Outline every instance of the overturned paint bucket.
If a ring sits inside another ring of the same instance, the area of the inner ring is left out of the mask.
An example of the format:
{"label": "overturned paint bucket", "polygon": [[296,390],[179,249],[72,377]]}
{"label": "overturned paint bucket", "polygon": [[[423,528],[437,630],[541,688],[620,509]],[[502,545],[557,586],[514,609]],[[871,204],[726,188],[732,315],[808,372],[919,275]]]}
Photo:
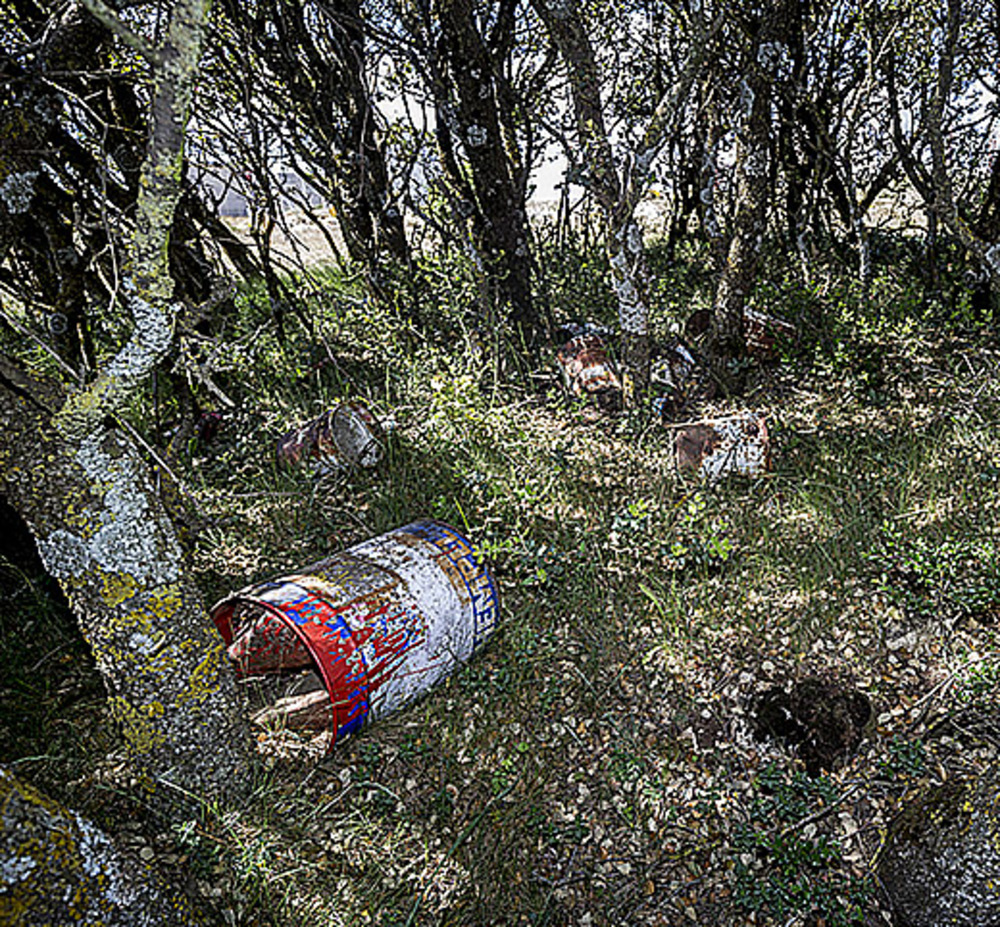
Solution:
{"label": "overturned paint bucket", "polygon": [[241,674],[274,673],[313,665],[318,671],[330,700],[331,746],[364,725],[401,708],[433,686],[469,658],[491,637],[498,620],[498,594],[492,577],[463,535],[439,521],[419,521],[369,540],[286,577],[248,587],[214,605],[212,615]]}
{"label": "overturned paint bucket", "polygon": [[611,365],[603,340],[597,334],[583,334],[569,340],[559,351],[557,357],[563,371],[568,387],[573,394],[579,397],[593,398],[601,408],[611,410],[620,405],[621,384]]}
{"label": "overturned paint bucket", "polygon": [[343,402],[314,419],[287,432],[277,443],[277,456],[279,463],[291,466],[312,460],[332,469],[345,469],[353,466],[374,467],[381,458],[384,433],[375,416],[361,402]]}
{"label": "overturned paint bucket", "polygon": [[771,465],[770,444],[766,420],[756,413],[748,412],[735,415],[700,421],[677,426],[675,441],[676,464],[679,471],[693,474],[710,483],[730,474],[758,476],[769,470]]}

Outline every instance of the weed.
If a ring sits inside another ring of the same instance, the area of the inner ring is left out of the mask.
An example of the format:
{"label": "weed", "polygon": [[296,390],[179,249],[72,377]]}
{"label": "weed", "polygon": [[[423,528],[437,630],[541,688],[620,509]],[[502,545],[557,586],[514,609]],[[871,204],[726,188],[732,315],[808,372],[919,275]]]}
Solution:
{"label": "weed", "polygon": [[800,772],[789,774],[772,764],[765,768],[754,782],[754,797],[750,807],[749,820],[737,827],[733,837],[733,894],[735,903],[744,911],[768,916],[781,923],[790,917],[811,917],[833,927],[846,927],[863,923],[873,888],[869,877],[857,875],[844,865],[842,846],[837,838],[814,822],[821,816],[816,813],[838,801],[838,788],[831,780],[823,776],[812,778]]}

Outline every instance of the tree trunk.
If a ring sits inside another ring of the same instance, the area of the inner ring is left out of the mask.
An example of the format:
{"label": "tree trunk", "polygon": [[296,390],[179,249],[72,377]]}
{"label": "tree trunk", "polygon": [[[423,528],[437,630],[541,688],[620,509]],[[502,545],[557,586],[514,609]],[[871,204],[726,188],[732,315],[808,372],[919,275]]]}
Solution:
{"label": "tree trunk", "polygon": [[436,7],[443,34],[442,48],[457,100],[450,129],[460,137],[467,160],[474,198],[473,235],[496,294],[494,301],[506,311],[488,320],[492,329],[509,323],[517,347],[532,347],[541,328],[531,288],[531,257],[526,212],[522,193],[506,151],[499,113],[498,84],[491,55],[475,23],[471,0],[441,0]]}
{"label": "tree trunk", "polygon": [[766,228],[766,211],[770,187],[768,166],[772,132],[771,117],[772,89],[790,66],[787,38],[791,17],[795,14],[796,0],[770,0],[751,46],[751,56],[741,88],[741,103],[745,106],[746,122],[738,138],[736,174],[737,200],[735,217],[725,265],[715,294],[712,324],[709,334],[709,353],[715,375],[726,389],[734,385],[728,371],[727,361],[744,356],[746,348],[743,321],[744,307],[753,287]]}
{"label": "tree trunk", "polygon": [[0,923],[11,925],[70,924],[101,925],[108,927],[184,927],[204,922],[196,916],[183,892],[166,885],[152,868],[134,855],[123,851],[114,841],[80,815],[68,810],[16,778],[13,773],[0,765],[0,807],[4,808],[0,828],[0,870],[4,874],[0,896]]}
{"label": "tree trunk", "polygon": [[959,46],[962,21],[961,0],[948,0],[948,14],[938,61],[938,72],[936,85],[925,114],[925,125],[932,156],[932,168],[933,204],[935,212],[970,255],[975,259],[990,276],[991,288],[995,294],[1000,294],[1000,242],[985,239],[959,214],[948,169],[943,125],[945,108],[950,97],[954,78],[954,57]]}
{"label": "tree trunk", "polygon": [[171,347],[175,312],[167,243],[181,187],[184,139],[193,82],[200,56],[208,0],[176,0],[164,42],[157,49],[147,48],[100,0],[87,0],[87,6],[109,29],[140,50],[152,67],[151,134],[135,209],[135,228],[121,289],[134,326],[129,339],[88,385],[69,394],[0,358],[0,484],[36,539],[44,565],[65,592],[108,686],[111,710],[148,788],[167,811],[178,798],[216,798],[245,791],[251,752],[249,731],[222,648],[186,571],[174,529],[156,495],[147,467],[132,444],[114,427],[113,418],[135,395]]}

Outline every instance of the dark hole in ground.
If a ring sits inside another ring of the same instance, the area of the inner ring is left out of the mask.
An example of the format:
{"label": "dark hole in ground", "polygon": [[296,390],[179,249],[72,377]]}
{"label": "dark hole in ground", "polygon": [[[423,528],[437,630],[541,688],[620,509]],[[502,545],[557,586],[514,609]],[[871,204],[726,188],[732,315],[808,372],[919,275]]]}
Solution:
{"label": "dark hole in ground", "polygon": [[796,749],[809,775],[815,776],[824,770],[832,770],[850,758],[860,745],[865,728],[872,715],[872,704],[866,695],[844,682],[814,676],[782,686],[774,686],[757,696],[752,707],[753,732],[759,739],[774,738]]}

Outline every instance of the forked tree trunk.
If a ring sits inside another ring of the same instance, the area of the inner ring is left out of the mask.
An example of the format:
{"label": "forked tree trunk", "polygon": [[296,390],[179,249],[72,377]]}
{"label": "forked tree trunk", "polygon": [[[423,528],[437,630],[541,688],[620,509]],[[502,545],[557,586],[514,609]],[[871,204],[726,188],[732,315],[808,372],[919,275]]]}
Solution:
{"label": "forked tree trunk", "polygon": [[649,274],[641,226],[635,217],[636,208],[648,189],[650,167],[665,142],[668,131],[688,93],[709,46],[710,32],[695,34],[692,49],[667,93],[660,99],[629,162],[621,171],[616,163],[604,117],[600,73],[583,11],[574,0],[534,0],[533,5],[566,65],[577,128],[579,148],[576,159],[586,186],[594,193],[606,220],[607,246],[622,338],[622,369],[625,404],[630,407],[644,407],[650,382],[650,345],[648,284]]}
{"label": "forked tree trunk", "polygon": [[121,290],[134,327],[129,339],[89,385],[69,394],[0,357],[0,486],[33,532],[46,570],[61,584],[108,686],[111,710],[129,751],[154,799],[168,810],[176,799],[217,798],[246,791],[251,751],[249,729],[217,634],[186,571],[176,533],[154,490],[148,465],[114,424],[114,418],[134,396],[170,348],[176,311],[168,260],[168,238],[181,186],[184,137],[209,0],[175,0],[164,44],[154,49],[129,31],[102,0],[85,0],[85,5],[114,32],[143,55],[152,68],[151,137],[139,189],[134,233]]}

